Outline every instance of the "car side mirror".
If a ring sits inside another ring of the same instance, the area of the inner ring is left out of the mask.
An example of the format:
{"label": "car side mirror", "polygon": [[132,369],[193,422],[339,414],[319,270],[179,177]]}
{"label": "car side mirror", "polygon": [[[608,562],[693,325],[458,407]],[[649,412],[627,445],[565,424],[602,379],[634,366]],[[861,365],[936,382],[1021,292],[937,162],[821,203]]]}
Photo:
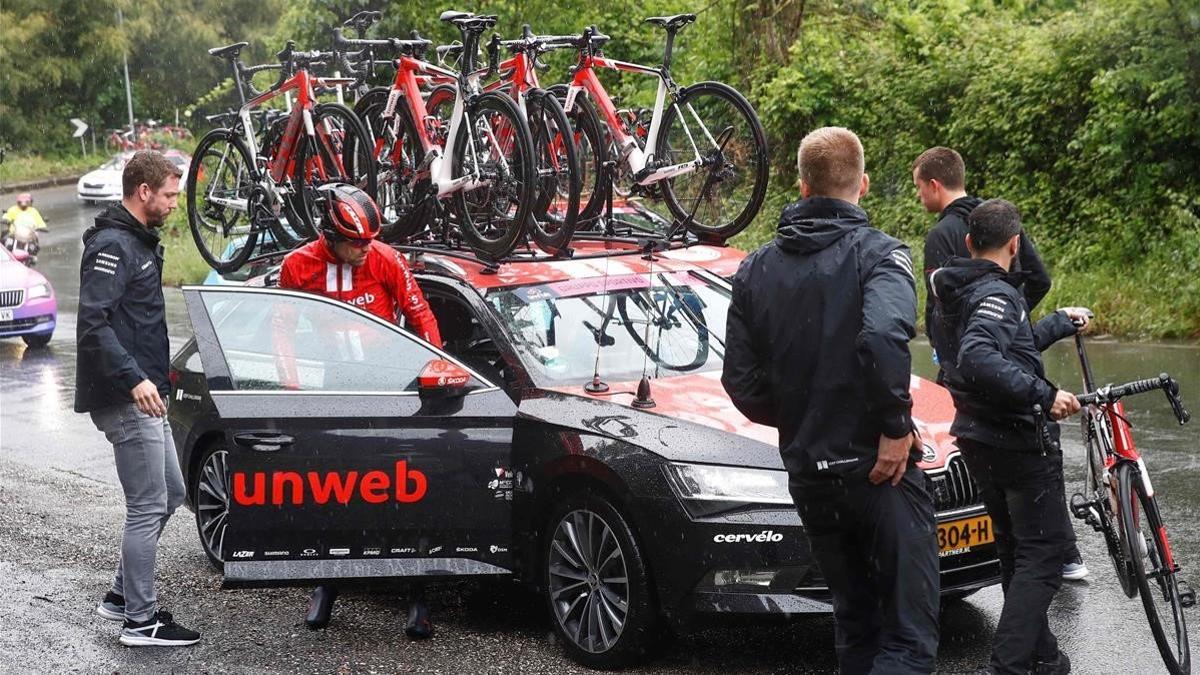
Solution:
{"label": "car side mirror", "polygon": [[472,379],[470,373],[460,366],[445,359],[434,359],[427,363],[418,376],[418,391],[421,397],[444,398],[464,395],[468,392],[467,385]]}

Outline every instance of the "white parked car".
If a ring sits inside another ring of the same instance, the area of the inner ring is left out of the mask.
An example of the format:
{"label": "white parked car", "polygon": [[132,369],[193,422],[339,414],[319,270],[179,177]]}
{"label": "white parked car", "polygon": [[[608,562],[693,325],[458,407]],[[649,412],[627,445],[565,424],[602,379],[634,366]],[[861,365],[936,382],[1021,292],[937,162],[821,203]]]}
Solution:
{"label": "white parked car", "polygon": [[[86,203],[111,202],[121,201],[122,195],[122,174],[125,164],[134,155],[131,150],[113,156],[99,168],[88,173],[79,179],[77,186],[77,198]],[[163,152],[164,156],[180,169],[183,174],[181,182],[185,181],[190,159],[189,155],[178,150],[168,150]]]}

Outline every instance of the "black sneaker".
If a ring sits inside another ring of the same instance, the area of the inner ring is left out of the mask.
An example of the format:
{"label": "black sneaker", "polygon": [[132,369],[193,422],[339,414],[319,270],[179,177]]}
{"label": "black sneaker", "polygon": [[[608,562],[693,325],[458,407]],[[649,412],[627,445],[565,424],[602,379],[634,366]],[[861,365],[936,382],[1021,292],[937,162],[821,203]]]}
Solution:
{"label": "black sneaker", "polygon": [[123,596],[112,591],[108,591],[96,609],[97,614],[106,619],[112,621],[124,621],[125,600]]}
{"label": "black sneaker", "polygon": [[126,619],[119,640],[122,645],[129,646],[185,646],[192,645],[198,642],[201,634],[175,623],[169,612],[160,609],[156,614],[146,621],[136,622]]}

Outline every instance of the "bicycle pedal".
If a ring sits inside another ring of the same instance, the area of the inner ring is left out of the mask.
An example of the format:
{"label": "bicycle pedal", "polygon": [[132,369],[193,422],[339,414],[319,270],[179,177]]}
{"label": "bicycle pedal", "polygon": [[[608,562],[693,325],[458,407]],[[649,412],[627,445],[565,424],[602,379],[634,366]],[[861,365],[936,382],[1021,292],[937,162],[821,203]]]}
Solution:
{"label": "bicycle pedal", "polygon": [[1190,584],[1183,580],[1177,581],[1177,586],[1181,605],[1186,608],[1191,607],[1195,605],[1195,593]]}
{"label": "bicycle pedal", "polygon": [[1095,515],[1092,509],[1095,503],[1087,500],[1080,493],[1076,493],[1071,496],[1069,504],[1073,516],[1078,519],[1085,520],[1094,519]]}

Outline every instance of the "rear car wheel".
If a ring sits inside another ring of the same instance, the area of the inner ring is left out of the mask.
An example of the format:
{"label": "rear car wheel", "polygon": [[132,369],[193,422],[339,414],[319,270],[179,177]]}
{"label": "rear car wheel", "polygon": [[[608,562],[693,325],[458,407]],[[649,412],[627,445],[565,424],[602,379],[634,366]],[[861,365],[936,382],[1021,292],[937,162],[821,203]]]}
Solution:
{"label": "rear car wheel", "polygon": [[229,492],[228,452],[222,444],[218,443],[206,447],[200,461],[199,468],[194,474],[190,485],[199,537],[203,548],[210,562],[217,571],[223,571],[225,546],[224,539],[228,524]]}
{"label": "rear car wheel", "polygon": [[590,668],[614,670],[634,663],[644,655],[657,635],[658,614],[644,554],[627,522],[613,505],[604,497],[592,494],[581,494],[562,499],[554,508],[544,535],[541,549],[547,602],[556,632],[571,658]]}

